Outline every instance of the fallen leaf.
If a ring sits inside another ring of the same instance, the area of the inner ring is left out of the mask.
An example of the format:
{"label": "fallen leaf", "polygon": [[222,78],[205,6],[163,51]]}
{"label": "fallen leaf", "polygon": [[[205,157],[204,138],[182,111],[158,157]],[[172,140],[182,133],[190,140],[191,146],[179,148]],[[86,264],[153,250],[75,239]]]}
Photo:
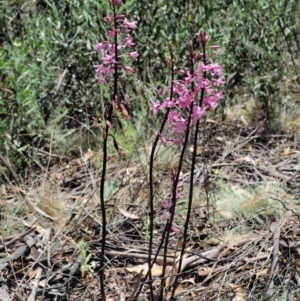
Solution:
{"label": "fallen leaf", "polygon": [[95,117],[94,116],[93,125],[92,123],[91,127],[99,127],[99,119]]}
{"label": "fallen leaf", "polygon": [[210,275],[209,274],[212,269],[210,268],[203,267],[199,267],[197,271],[198,275],[198,276],[203,277],[208,276],[206,275]]}
{"label": "fallen leaf", "polygon": [[42,227],[37,223],[35,221],[31,223],[23,219],[22,221],[24,225],[25,226],[29,228],[34,227],[36,228],[35,232],[36,231],[40,234],[44,234],[46,231],[46,229]]}
{"label": "fallen leaf", "polygon": [[140,218],[140,217],[136,215],[126,211],[120,208],[118,208],[118,209],[122,215],[130,219],[136,220]]}
{"label": "fallen leaf", "polygon": [[7,291],[3,288],[0,287],[0,300],[10,300],[11,297],[10,296]]}
{"label": "fallen leaf", "polygon": [[131,167],[127,167],[126,169],[126,173],[127,175],[132,177],[137,171],[137,166],[133,166]]}
{"label": "fallen leaf", "polygon": [[290,151],[290,147],[286,148],[283,154],[285,158],[289,157],[291,153]]}
{"label": "fallen leaf", "polygon": [[83,159],[86,163],[93,155],[94,153],[89,147],[87,151],[83,156]]}
{"label": "fallen leaf", "polygon": [[[148,270],[148,264],[147,262],[142,265],[135,266],[131,267],[127,267],[125,268],[128,272],[137,273],[142,273],[143,277],[144,276],[147,274]],[[152,271],[152,276],[160,276],[162,273],[162,266],[158,266],[157,264],[154,264],[151,271]]]}
{"label": "fallen leaf", "polygon": [[269,269],[266,268],[264,269],[259,272],[259,276],[265,276],[269,275]]}
{"label": "fallen leaf", "polygon": [[248,126],[248,123],[243,115],[241,115],[240,120],[245,124],[243,125]]}
{"label": "fallen leaf", "polygon": [[234,213],[227,210],[219,210],[218,213],[219,215],[226,219],[231,219],[235,217]]}
{"label": "fallen leaf", "polygon": [[[198,155],[202,154],[202,148],[198,146],[196,149],[196,155]],[[192,145],[187,149],[192,153],[194,152],[194,146]]]}
{"label": "fallen leaf", "polygon": [[174,266],[166,266],[165,275],[166,276],[165,279],[165,288],[169,288],[171,284],[171,281],[173,278],[177,273],[177,268]]}
{"label": "fallen leaf", "polygon": [[246,147],[248,151],[252,151],[253,147],[253,146],[250,142]]}
{"label": "fallen leaf", "polygon": [[233,284],[229,284],[230,287],[234,290],[235,294],[234,299],[233,297],[232,301],[245,301],[247,297],[246,293],[244,289],[244,288],[239,285]]}
{"label": "fallen leaf", "polygon": [[244,156],[246,157],[242,157],[235,160],[235,162],[240,162],[244,161],[250,163],[255,166],[256,166],[256,164],[254,160],[249,156]]}
{"label": "fallen leaf", "polygon": [[181,282],[181,284],[191,284],[195,285],[195,281],[194,278],[188,278],[190,279],[186,279]]}
{"label": "fallen leaf", "polygon": [[111,284],[112,282],[114,289],[115,287],[115,290],[119,297],[121,295],[122,291],[121,285],[119,279],[115,277],[111,278],[110,277]]}
{"label": "fallen leaf", "polygon": [[[184,291],[187,291],[190,287],[195,285],[195,282],[193,278],[191,278],[189,279],[183,280],[178,286],[175,291],[175,296]],[[167,298],[171,297],[171,293],[173,292],[169,292],[167,296]],[[195,295],[196,294],[192,295],[195,296]],[[191,294],[193,293],[192,291]]]}

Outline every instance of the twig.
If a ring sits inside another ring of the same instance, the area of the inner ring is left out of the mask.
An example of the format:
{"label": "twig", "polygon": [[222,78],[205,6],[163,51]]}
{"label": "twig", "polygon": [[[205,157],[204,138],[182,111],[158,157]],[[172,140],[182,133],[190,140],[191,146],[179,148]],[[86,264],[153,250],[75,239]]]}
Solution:
{"label": "twig", "polygon": [[20,186],[20,182],[18,177],[17,175],[11,167],[10,165],[2,155],[0,152],[0,159],[2,162],[6,167],[11,174],[15,181],[18,186]]}
{"label": "twig", "polygon": [[138,290],[142,275],[144,270],[141,270],[137,277],[137,280],[133,291],[128,301],[133,301],[134,298],[137,291]]}
{"label": "twig", "polygon": [[272,296],[274,291],[274,278],[276,274],[277,276],[278,271],[279,251],[280,228],[280,223],[277,221],[278,222],[273,222],[271,225],[271,230],[273,233],[274,239],[273,258],[271,266],[270,274],[269,278],[267,282],[267,295]]}
{"label": "twig", "polygon": [[49,215],[43,211],[31,201],[29,200],[27,200],[27,201],[34,210],[43,216],[53,221],[57,221],[58,219],[53,217]]}
{"label": "twig", "polygon": [[[37,228],[35,227],[33,227],[31,228],[25,232],[14,236],[10,238],[9,241],[7,243],[3,243],[2,247],[1,245],[0,247],[0,251],[4,250],[5,248],[10,246],[16,242],[17,241],[21,239],[25,236],[32,232]],[[3,240],[5,241],[8,240],[8,238],[4,238]]]}
{"label": "twig", "polygon": [[[148,254],[136,253],[124,252],[118,251],[114,251],[106,250],[105,253],[106,255],[115,256],[119,256],[132,258],[147,259],[149,258]],[[159,261],[160,263],[163,262],[164,258],[163,256],[158,256],[152,255],[150,260],[154,260],[156,256],[156,262]],[[166,263],[169,264],[173,264],[174,262],[174,257],[167,257],[167,259]]]}
{"label": "twig", "polygon": [[39,286],[39,282],[42,274],[43,269],[40,267],[38,267],[36,271],[35,281],[34,282],[31,293],[28,299],[28,301],[35,301],[36,296],[38,287]]}

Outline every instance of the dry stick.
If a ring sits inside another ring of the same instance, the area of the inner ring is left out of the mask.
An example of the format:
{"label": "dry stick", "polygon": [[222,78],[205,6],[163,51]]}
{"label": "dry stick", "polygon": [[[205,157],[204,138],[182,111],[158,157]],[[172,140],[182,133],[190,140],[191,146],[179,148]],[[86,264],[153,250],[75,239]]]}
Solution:
{"label": "dry stick", "polygon": [[43,216],[53,221],[57,221],[57,218],[55,218],[49,215],[43,211],[30,200],[27,200],[27,201],[34,210]]}
{"label": "dry stick", "polygon": [[258,125],[245,139],[244,139],[242,143],[235,147],[235,146],[237,143],[240,136],[241,135],[239,135],[234,143],[233,147],[229,149],[224,149],[222,157],[217,160],[214,164],[219,164],[220,162],[224,162],[225,159],[229,154],[242,148],[246,145],[251,141],[254,139],[261,137],[259,136],[252,136],[254,133],[258,131],[259,127]]}
{"label": "dry stick", "polygon": [[222,245],[215,248],[214,249],[203,252],[198,255],[194,255],[183,259],[182,262],[180,271],[182,272],[185,269],[190,266],[197,265],[201,263],[203,263],[207,261],[218,261],[218,258],[222,249],[226,246]]}
{"label": "dry stick", "polygon": [[[36,230],[36,227],[32,227],[25,232],[14,236],[9,238],[8,237],[4,238],[0,238],[3,243],[4,244],[0,246],[0,251],[1,251],[13,244],[17,241],[21,239],[25,236]],[[6,243],[4,243],[4,241],[8,241],[6,240],[10,240]]]}
{"label": "dry stick", "polygon": [[[116,257],[120,256],[124,257],[140,259],[148,259],[149,256],[147,254],[139,253],[132,253],[128,252],[114,251],[106,250],[105,253],[107,255],[116,256]],[[163,256],[159,256],[153,255],[152,254],[151,259],[154,262],[158,261],[163,262],[164,258]],[[166,263],[170,264],[174,263],[175,258],[173,257],[167,257]],[[152,264],[151,267],[152,269]]]}
{"label": "dry stick", "polygon": [[281,179],[285,181],[286,182],[287,182],[292,178],[289,176],[287,176],[280,173],[272,166],[270,165],[267,166],[263,165],[258,165],[257,168],[269,173],[273,176]]}
{"label": "dry stick", "polygon": [[7,290],[7,286],[4,286],[0,288],[0,301],[8,301],[12,300],[10,299],[10,295],[8,294],[6,288]]}
{"label": "dry stick", "polygon": [[[47,228],[42,237],[41,241],[47,253],[47,263],[49,268],[51,269],[51,251],[50,242],[52,229],[51,228]],[[42,294],[42,299],[44,298],[46,286],[44,282],[44,288]],[[48,274],[46,278],[47,279],[45,279],[48,284]],[[41,254],[42,256],[42,253]]]}
{"label": "dry stick", "polygon": [[16,184],[20,186],[20,182],[18,177],[17,175],[11,167],[10,165],[2,155],[0,152],[0,159],[2,162],[6,167],[11,174],[14,179],[16,183]]}
{"label": "dry stick", "polygon": [[28,301],[35,301],[36,296],[38,287],[39,286],[39,282],[42,274],[43,269],[40,267],[38,267],[36,271],[35,281],[34,282],[31,293],[28,299]]}
{"label": "dry stick", "polygon": [[133,301],[134,299],[134,297],[139,287],[139,285],[141,280],[142,274],[144,270],[141,270],[137,277],[137,279],[133,292],[130,297],[128,301]]}
{"label": "dry stick", "polygon": [[273,253],[273,257],[271,267],[270,274],[269,278],[267,282],[267,295],[272,296],[274,291],[274,278],[276,274],[277,276],[278,271],[279,251],[280,228],[280,223],[277,221],[278,222],[273,222],[271,225],[271,231],[273,232],[274,242]]}
{"label": "dry stick", "polygon": [[250,241],[251,241],[253,236],[250,236],[238,242],[231,245],[226,244],[222,245],[210,250],[200,253],[201,254],[191,256],[187,258],[184,258],[182,262],[182,266],[181,271],[182,271],[188,267],[191,267],[197,265],[206,261],[214,261],[219,262],[230,261],[236,257],[234,256],[229,257],[231,258],[226,258],[218,259],[219,256],[224,248],[233,247],[237,247],[241,246]]}
{"label": "dry stick", "polygon": [[[23,239],[24,243],[25,241],[26,246],[20,248],[12,254],[5,259],[9,262],[10,266],[15,282],[16,283],[18,283],[16,274],[13,262],[18,259],[22,257],[32,248],[35,243],[35,239],[31,236],[29,235],[25,235]],[[6,264],[5,264],[1,267],[0,268],[0,272],[3,266],[4,269],[7,265],[8,264]],[[18,284],[18,290],[20,290],[20,286]],[[8,253],[7,248],[6,251],[7,255]],[[15,295],[16,293],[18,291],[15,291]],[[25,279],[25,276],[22,278]]]}

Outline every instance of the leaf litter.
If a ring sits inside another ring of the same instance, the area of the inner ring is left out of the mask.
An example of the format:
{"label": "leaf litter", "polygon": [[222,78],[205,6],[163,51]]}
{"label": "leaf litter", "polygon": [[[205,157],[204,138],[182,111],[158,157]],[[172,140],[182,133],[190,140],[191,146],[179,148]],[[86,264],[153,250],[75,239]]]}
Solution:
{"label": "leaf litter", "polygon": [[[265,136],[260,128],[252,128],[241,122],[208,123],[206,130],[210,135],[204,135],[197,151],[197,163],[195,182],[195,194],[188,236],[188,240],[175,293],[176,300],[231,300],[235,301],[254,300],[268,296],[275,300],[289,293],[289,300],[298,300],[300,280],[299,207],[299,179],[300,161],[299,144],[295,134]],[[89,149],[83,156],[50,166],[47,176],[34,174],[30,182],[33,186],[17,187],[10,184],[1,188],[0,299],[17,300],[100,300],[99,277],[98,277],[102,224],[98,205],[99,171],[93,160],[96,152]],[[108,300],[130,300],[135,292],[142,287],[137,300],[149,300],[149,290],[145,275],[148,270],[148,238],[138,230],[144,221],[143,216],[147,216],[148,180],[146,161],[140,162],[136,159],[129,162],[110,161],[108,168],[111,181],[107,184],[110,192],[107,196],[108,227],[106,251],[105,280]],[[169,176],[168,164],[162,164],[154,170],[158,180],[155,184],[155,228],[154,253],[158,247],[165,222],[162,218],[161,203],[168,194]],[[183,231],[171,235],[167,256],[167,280],[164,287],[166,299],[170,297],[174,277],[178,271],[178,257]],[[155,295],[160,291],[160,280],[162,269],[163,255],[161,250],[152,266],[153,284]],[[185,182],[189,177],[188,173],[192,147],[185,157]],[[78,247],[80,241],[85,242],[86,263]],[[178,205],[179,215],[184,217],[185,202]],[[52,211],[47,209],[47,201],[53,205],[58,214],[54,216]],[[82,273],[83,263],[92,266],[89,273]],[[183,230],[183,219],[179,217],[174,221]],[[205,200],[204,184],[209,194],[209,204]],[[43,199],[44,206],[41,206],[41,186],[44,190]],[[12,214],[21,202],[22,210]],[[147,224],[143,228],[147,233]]]}

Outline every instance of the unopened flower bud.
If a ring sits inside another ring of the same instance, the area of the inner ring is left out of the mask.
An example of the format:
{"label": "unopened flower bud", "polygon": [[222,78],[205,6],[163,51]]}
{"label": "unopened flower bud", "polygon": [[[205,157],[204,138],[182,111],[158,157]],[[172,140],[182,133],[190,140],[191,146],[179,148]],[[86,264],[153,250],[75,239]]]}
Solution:
{"label": "unopened flower bud", "polygon": [[102,139],[105,140],[107,136],[106,130],[103,126],[102,133]]}
{"label": "unopened flower bud", "polygon": [[126,119],[130,119],[130,117],[128,113],[123,104],[120,104],[119,107],[122,114]]}

